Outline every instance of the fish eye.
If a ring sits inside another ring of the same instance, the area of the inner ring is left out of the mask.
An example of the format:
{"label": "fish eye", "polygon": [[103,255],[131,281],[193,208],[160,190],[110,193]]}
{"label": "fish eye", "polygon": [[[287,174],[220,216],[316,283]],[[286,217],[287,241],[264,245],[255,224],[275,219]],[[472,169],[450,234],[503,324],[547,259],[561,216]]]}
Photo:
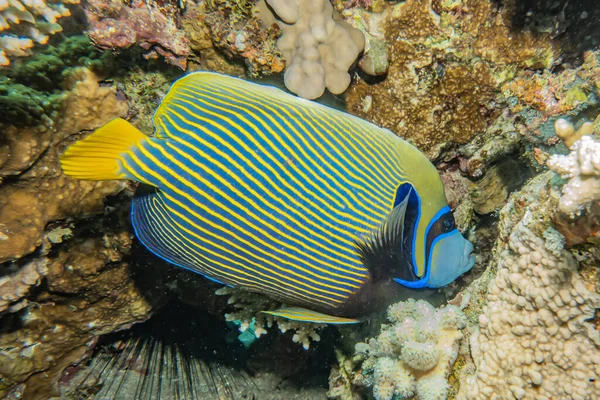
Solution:
{"label": "fish eye", "polygon": [[449,232],[454,229],[456,228],[456,223],[454,218],[452,214],[448,212],[443,218],[442,225],[443,223],[443,228],[444,232]]}

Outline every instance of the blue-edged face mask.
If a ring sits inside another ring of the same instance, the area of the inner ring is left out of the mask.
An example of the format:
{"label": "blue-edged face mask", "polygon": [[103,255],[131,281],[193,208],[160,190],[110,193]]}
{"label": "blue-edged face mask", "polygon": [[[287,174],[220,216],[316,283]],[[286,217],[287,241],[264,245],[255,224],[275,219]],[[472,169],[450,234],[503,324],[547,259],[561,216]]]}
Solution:
{"label": "blue-edged face mask", "polygon": [[[425,234],[425,273],[419,277],[415,259],[413,253],[413,269],[417,278],[413,280],[403,279],[395,279],[398,283],[411,288],[436,288],[446,286],[471,269],[475,262],[475,256],[471,254],[474,246],[467,240],[462,235],[458,230],[452,213],[447,205],[437,212],[428,224]],[[413,243],[419,238],[413,233]],[[413,252],[417,246],[412,245]]]}

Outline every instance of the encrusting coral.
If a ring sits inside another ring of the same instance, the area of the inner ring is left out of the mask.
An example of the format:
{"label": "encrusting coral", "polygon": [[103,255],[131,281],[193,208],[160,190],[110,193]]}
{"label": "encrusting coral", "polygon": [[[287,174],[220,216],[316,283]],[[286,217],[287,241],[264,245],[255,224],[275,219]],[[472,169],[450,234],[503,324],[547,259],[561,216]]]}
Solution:
{"label": "encrusting coral", "polygon": [[62,175],[58,161],[59,144],[68,137],[82,131],[96,128],[113,118],[127,115],[127,102],[117,99],[114,88],[99,86],[97,77],[86,68],[72,71],[71,90],[61,103],[65,117],[60,119],[53,128],[47,129],[42,133],[30,128],[19,129],[12,127],[4,133],[12,156],[0,169],[0,176],[15,175],[26,169],[19,177],[19,181],[0,186],[0,232],[2,232],[2,245],[0,249],[0,262],[17,259],[35,250],[42,242],[44,229],[49,221],[75,215],[82,216],[89,215],[103,210],[103,200],[105,196],[118,193],[125,187],[125,183],[115,181],[97,182],[73,180]]}
{"label": "encrusting coral", "polygon": [[136,45],[145,50],[144,58],[156,58],[161,55],[171,64],[185,70],[190,52],[189,41],[184,32],[178,29],[175,16],[179,12],[178,3],[166,1],[163,6],[159,7],[153,3],[137,0],[125,3],[119,0],[87,0],[84,7],[88,22],[88,36],[99,48],[115,50],[126,48]]}
{"label": "encrusting coral", "polygon": [[[304,1],[266,0],[279,19],[278,23],[283,31],[283,35],[277,40],[277,47],[284,55],[286,62],[284,81],[287,88],[301,97],[309,99],[315,99],[323,95],[326,88],[333,94],[340,94],[347,89],[351,81],[348,71],[364,48],[365,40],[361,31],[354,28],[342,19],[328,0]],[[261,7],[262,17],[266,24],[270,25],[272,19],[267,8]]]}
{"label": "encrusting coral", "polygon": [[71,4],[78,4],[80,0],[47,0],[0,0],[0,66],[6,66],[10,64],[10,58],[27,56],[32,54],[31,48],[34,46],[34,42],[40,44],[46,44],[50,35],[62,31],[62,27],[56,22],[60,18],[70,16],[72,12],[65,6]]}
{"label": "encrusting coral", "polygon": [[556,58],[557,52],[547,35],[533,35],[529,33],[512,31],[510,27],[511,7],[499,7],[497,2],[489,0],[442,1],[422,0],[408,0],[383,7],[383,13],[370,21],[378,21],[379,28],[368,26],[373,31],[381,30],[388,45],[389,70],[385,79],[374,82],[360,80],[349,89],[346,98],[349,111],[388,129],[414,144],[432,158],[437,157],[443,148],[450,144],[464,144],[486,131],[500,113],[498,102],[502,83],[512,78],[519,68],[548,68]]}
{"label": "encrusting coral", "polygon": [[458,355],[459,341],[462,337],[461,329],[465,327],[465,320],[459,308],[450,305],[437,309],[424,300],[410,300],[390,306],[387,313],[390,324],[382,326],[381,333],[377,337],[356,345],[357,358],[364,360],[361,367],[367,386],[373,386],[373,394],[376,400],[390,400],[394,398],[428,400],[446,399],[449,387],[447,377]]}
{"label": "encrusting coral", "polygon": [[594,282],[585,280],[578,270],[585,256],[575,257],[570,251],[563,249],[564,239],[551,225],[551,217],[555,211],[558,195],[549,185],[552,175],[550,171],[535,178],[518,193],[514,194],[501,212],[500,235],[493,259],[497,273],[491,280],[485,297],[486,303],[478,319],[479,327],[471,337],[470,344],[474,367],[465,367],[457,399],[483,399],[506,398],[546,400],[560,398],[580,400],[591,399],[600,392],[600,339],[593,321],[596,309],[600,307],[600,296]]}

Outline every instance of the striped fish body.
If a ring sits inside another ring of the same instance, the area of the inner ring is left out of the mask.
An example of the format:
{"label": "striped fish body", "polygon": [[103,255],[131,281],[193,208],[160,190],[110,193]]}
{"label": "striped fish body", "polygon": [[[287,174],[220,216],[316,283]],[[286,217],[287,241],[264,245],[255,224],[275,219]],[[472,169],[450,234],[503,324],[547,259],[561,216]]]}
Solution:
{"label": "striped fish body", "polygon": [[[103,179],[106,175],[139,181],[151,188],[137,194],[133,202],[131,215],[136,235],[152,252],[174,264],[195,271],[224,284],[266,294],[285,303],[336,316],[358,317],[380,301],[376,300],[402,288],[392,281],[393,275],[375,278],[357,251],[357,242],[379,230],[398,202],[399,189],[407,184],[419,191],[421,207],[431,204],[433,209],[446,203],[436,170],[420,152],[391,133],[350,115],[286,94],[276,89],[212,73],[202,72],[188,75],[174,83],[155,115],[155,136],[147,137],[136,131],[128,134],[128,148],[113,155],[107,143],[118,139],[95,138],[108,150],[95,157],[113,158],[115,162],[90,173],[69,165],[69,150],[63,157],[63,169],[84,179]],[[124,120],[115,120],[104,128],[106,132],[132,132],[133,128]],[[414,240],[413,264],[418,265],[426,257],[424,245]],[[91,149],[100,147],[93,135],[77,144]],[[416,221],[415,236],[425,229]],[[431,217],[419,209],[419,219]]]}

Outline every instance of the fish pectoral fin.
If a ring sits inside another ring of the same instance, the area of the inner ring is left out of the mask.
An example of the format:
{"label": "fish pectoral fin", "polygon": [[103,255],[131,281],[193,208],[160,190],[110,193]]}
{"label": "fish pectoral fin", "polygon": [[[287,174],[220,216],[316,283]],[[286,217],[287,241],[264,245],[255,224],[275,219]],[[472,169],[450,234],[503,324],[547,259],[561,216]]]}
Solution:
{"label": "fish pectoral fin", "polygon": [[356,319],[333,316],[298,307],[282,307],[272,311],[261,311],[264,313],[296,321],[317,323],[326,324],[353,324],[362,322]]}
{"label": "fish pectoral fin", "polygon": [[362,262],[370,271],[374,277],[379,277],[388,275],[399,265],[396,265],[398,256],[401,256],[401,247],[404,240],[404,232],[405,218],[409,201],[410,191],[407,196],[398,204],[394,207],[390,213],[380,226],[376,229],[355,241],[355,247],[358,255]]}
{"label": "fish pectoral fin", "polygon": [[83,180],[103,180],[126,179],[130,178],[122,169],[119,161],[125,153],[147,138],[144,134],[124,119],[116,118],[100,128],[84,139],[72,144],[60,157],[60,163],[63,171],[66,175]]}

